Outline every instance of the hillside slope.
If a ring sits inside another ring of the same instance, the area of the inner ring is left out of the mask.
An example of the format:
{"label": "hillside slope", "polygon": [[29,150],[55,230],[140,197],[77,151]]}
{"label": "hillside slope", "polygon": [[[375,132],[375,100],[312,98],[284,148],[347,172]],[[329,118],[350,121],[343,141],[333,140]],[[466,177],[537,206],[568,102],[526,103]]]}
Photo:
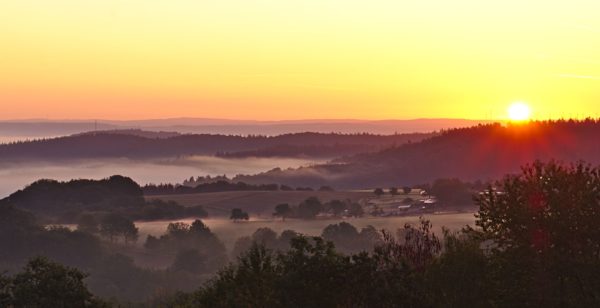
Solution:
{"label": "hillside slope", "polygon": [[[279,154],[291,156],[324,157],[335,157],[379,150],[385,148],[410,142],[418,142],[435,134],[401,134],[395,135],[302,133],[281,135],[272,137],[264,136],[244,136],[199,134],[164,136],[152,138],[146,136],[156,136],[151,134],[142,135],[139,131],[125,132],[103,132],[83,134],[57,138],[5,144],[0,144],[0,161],[21,160],[45,160],[107,158],[125,158],[138,159],[158,157],[170,157],[194,155],[230,155],[238,157],[252,155],[266,156]],[[235,152],[244,152],[239,155]]]}
{"label": "hillside slope", "polygon": [[337,188],[354,188],[395,185],[412,185],[431,181],[437,178],[448,177],[455,177],[467,180],[478,180],[497,179],[504,174],[518,171],[521,166],[537,160],[545,161],[552,160],[571,162],[582,160],[594,164],[600,164],[600,122],[592,120],[580,121],[535,122],[524,125],[513,125],[503,126],[499,124],[486,125],[450,130],[438,136],[416,143],[411,143],[377,152],[362,154],[338,161],[334,164],[321,165],[290,170],[277,170],[250,177],[241,177],[237,179],[247,182],[273,182],[291,185],[330,185]]}

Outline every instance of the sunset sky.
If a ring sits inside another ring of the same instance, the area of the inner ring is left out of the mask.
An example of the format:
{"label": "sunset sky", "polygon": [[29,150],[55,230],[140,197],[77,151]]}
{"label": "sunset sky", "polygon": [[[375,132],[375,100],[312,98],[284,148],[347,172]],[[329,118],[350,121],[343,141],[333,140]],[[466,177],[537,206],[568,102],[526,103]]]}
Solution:
{"label": "sunset sky", "polygon": [[506,117],[506,109],[514,101],[529,103],[534,118],[600,116],[600,2],[577,0],[562,1],[400,0],[79,0],[1,0],[0,8],[0,119],[46,118],[57,119],[75,118],[124,119],[195,117],[272,120],[320,118],[403,119],[427,117],[497,119]]}

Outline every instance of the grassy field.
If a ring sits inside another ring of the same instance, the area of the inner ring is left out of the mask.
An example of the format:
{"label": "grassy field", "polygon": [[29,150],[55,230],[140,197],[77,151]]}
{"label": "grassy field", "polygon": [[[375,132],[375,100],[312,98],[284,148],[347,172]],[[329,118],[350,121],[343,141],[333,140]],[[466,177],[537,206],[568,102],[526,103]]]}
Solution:
{"label": "grassy field", "polygon": [[323,202],[331,201],[335,199],[344,200],[348,199],[354,202],[373,197],[372,191],[334,191],[330,192],[324,191],[235,191],[233,192],[225,192],[207,193],[176,195],[150,196],[146,197],[148,199],[153,199],[172,200],[186,206],[201,205],[208,211],[210,217],[222,217],[229,216],[232,208],[240,208],[246,211],[252,216],[258,218],[271,218],[274,209],[277,204],[283,203],[287,203],[291,205],[296,205],[308,198],[314,196],[318,198]]}

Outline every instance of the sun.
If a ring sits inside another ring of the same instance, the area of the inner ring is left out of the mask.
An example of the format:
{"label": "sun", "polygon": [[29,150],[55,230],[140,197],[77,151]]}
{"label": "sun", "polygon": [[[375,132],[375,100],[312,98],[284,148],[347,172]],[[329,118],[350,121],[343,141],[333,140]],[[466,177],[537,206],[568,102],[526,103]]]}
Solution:
{"label": "sun", "polygon": [[515,121],[525,121],[530,119],[531,111],[530,107],[526,104],[522,102],[515,102],[510,105],[508,109],[508,116],[510,120]]}

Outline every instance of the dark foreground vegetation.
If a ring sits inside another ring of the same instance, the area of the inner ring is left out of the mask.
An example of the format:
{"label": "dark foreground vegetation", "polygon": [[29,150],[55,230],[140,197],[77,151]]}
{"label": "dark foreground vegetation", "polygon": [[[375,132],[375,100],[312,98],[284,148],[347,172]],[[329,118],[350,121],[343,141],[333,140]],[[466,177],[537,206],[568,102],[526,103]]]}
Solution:
{"label": "dark foreground vegetation", "polygon": [[[5,207],[1,222],[0,243],[12,243],[0,248],[0,260],[8,265],[36,253],[47,255],[53,260],[66,264],[65,256],[44,248],[59,245],[88,245],[78,255],[69,255],[68,264],[90,274],[84,281],[80,274],[54,264],[50,266],[60,273],[54,283],[46,285],[43,293],[32,291],[31,307],[61,301],[67,306],[117,305],[116,299],[96,303],[97,298],[107,298],[101,290],[113,275],[126,275],[121,283],[113,287],[120,291],[149,285],[158,274],[171,286],[135,300],[144,306],[171,307],[595,307],[600,305],[600,200],[600,169],[581,164],[536,163],[522,169],[520,174],[508,176],[474,197],[478,208],[476,228],[466,227],[461,231],[434,234],[430,223],[423,219],[418,226],[407,225],[395,234],[366,228],[359,231],[344,223],[327,227],[321,237],[308,237],[287,230],[278,235],[270,230],[259,230],[251,237],[238,240],[236,253],[239,257],[194,291],[185,290],[187,275],[193,271],[203,272],[201,264],[207,264],[206,255],[220,250],[209,229],[200,222],[189,225],[172,224],[164,237],[146,239],[146,250],[180,250],[169,270],[152,273],[147,271],[126,269],[127,262],[113,260],[123,257],[107,256],[110,261],[96,260],[95,236],[82,232],[57,229],[40,229],[28,223],[32,216],[24,212]],[[34,259],[22,270],[11,268],[13,274],[1,276],[0,298],[6,306],[20,306],[19,290],[29,290],[28,282],[42,281],[37,279],[16,279],[22,275],[29,277],[41,271],[31,271],[41,259]],[[18,254],[19,249],[35,241],[25,236],[24,225],[38,230],[39,243],[64,235],[49,246],[33,245],[28,254]],[[61,293],[67,285],[74,285],[81,295],[66,300]],[[85,282],[96,297],[80,287],[80,281]],[[225,257],[214,257],[224,262]]]}
{"label": "dark foreground vegetation", "polygon": [[274,252],[256,244],[234,264],[220,272],[218,276],[194,293],[176,296],[171,303],[185,306],[224,307],[247,306],[314,307],[514,307],[590,307],[600,305],[600,232],[597,226],[600,221],[600,170],[582,164],[567,166],[552,163],[547,165],[538,163],[524,169],[521,175],[506,177],[499,185],[503,192],[490,189],[475,198],[479,207],[477,229],[467,228],[458,233],[445,232],[441,239],[432,233],[430,224],[424,220],[418,228],[407,226],[398,240],[384,231],[382,242],[370,253],[365,252],[349,255],[339,254],[332,245],[321,238],[296,237],[292,239],[292,248],[285,252]]}

